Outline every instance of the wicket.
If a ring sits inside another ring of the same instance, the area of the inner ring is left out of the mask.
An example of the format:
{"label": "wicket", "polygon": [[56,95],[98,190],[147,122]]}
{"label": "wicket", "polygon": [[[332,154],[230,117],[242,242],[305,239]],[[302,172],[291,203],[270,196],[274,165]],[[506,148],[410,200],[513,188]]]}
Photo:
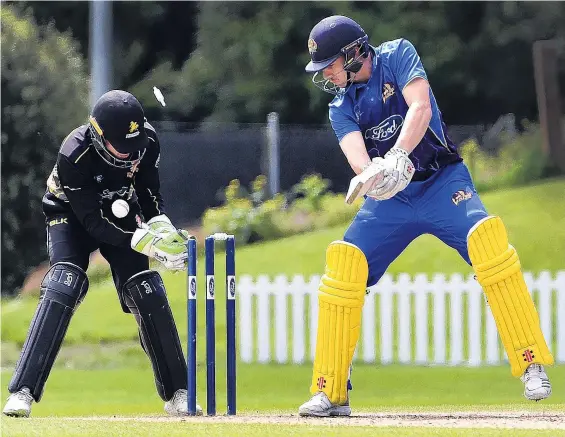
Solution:
{"label": "wicket", "polygon": [[[236,415],[236,367],[235,322],[235,294],[236,290],[235,277],[235,236],[222,233],[217,233],[206,237],[205,242],[206,307],[206,337],[207,415],[212,416],[216,414],[215,359],[215,241],[226,241],[226,324],[227,346],[227,415]],[[196,415],[196,319],[197,271],[196,267],[197,249],[196,239],[189,239],[188,244],[188,277],[187,285],[188,341],[187,354],[188,388],[188,415]]]}

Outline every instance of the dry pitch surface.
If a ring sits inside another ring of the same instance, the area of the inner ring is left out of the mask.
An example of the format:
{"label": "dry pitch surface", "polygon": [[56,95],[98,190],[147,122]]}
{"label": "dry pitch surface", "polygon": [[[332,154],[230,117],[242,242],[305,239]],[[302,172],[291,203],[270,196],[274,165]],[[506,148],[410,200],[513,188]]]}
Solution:
{"label": "dry pitch surface", "polygon": [[[362,413],[347,417],[317,418],[304,418],[295,414],[263,415],[244,414],[235,416],[193,417],[176,418],[157,416],[136,417],[135,421],[154,422],[220,423],[303,425],[350,426],[363,426],[386,427],[394,426],[407,427],[474,428],[525,429],[560,429],[565,430],[565,412],[532,413],[528,412],[498,412],[486,411],[482,412],[419,413]],[[79,418],[68,418],[73,420],[116,421],[128,421],[132,418],[116,416],[92,416]]]}

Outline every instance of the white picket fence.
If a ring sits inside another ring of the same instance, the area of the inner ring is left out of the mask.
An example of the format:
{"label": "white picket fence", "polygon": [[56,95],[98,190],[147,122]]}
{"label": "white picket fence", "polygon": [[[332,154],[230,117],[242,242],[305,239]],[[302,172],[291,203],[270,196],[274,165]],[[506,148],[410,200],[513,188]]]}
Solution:
{"label": "white picket fence", "polygon": [[[355,353],[354,361],[385,364],[393,363],[477,366],[483,364],[496,365],[508,360],[500,342],[495,323],[480,286],[471,274],[466,278],[459,274],[448,276],[436,273],[431,280],[425,275],[399,274],[396,281],[387,273],[366,297],[362,320],[361,337]],[[241,361],[265,363],[302,363],[313,360],[315,350],[317,317],[317,292],[320,276],[312,276],[307,280],[301,276],[296,276],[289,281],[285,276],[278,276],[272,282],[264,275],[255,280],[249,276],[242,276],[238,283],[238,300],[239,352]],[[526,282],[536,304],[543,332],[557,362],[565,363],[565,270],[554,274],[543,272],[536,277],[530,273],[525,273]]]}

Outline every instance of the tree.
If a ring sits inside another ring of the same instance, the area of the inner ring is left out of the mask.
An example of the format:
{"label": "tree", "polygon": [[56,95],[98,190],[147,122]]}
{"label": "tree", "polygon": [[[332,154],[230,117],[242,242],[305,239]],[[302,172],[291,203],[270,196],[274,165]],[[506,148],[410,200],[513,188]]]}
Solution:
{"label": "tree", "polygon": [[84,63],[71,36],[56,31],[51,23],[43,28],[36,25],[30,12],[10,5],[4,5],[1,12],[2,32],[1,36],[2,52],[1,67],[2,117],[2,165],[2,210],[1,214],[2,236],[2,293],[14,294],[29,271],[46,258],[44,217],[41,212],[41,200],[45,189],[46,179],[54,164],[60,143],[72,129],[87,120],[89,83]]}

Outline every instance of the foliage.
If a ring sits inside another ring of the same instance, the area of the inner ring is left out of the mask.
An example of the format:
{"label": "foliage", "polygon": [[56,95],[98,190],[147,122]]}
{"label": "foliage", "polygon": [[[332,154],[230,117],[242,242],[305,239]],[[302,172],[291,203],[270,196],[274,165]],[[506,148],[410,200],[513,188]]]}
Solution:
{"label": "foliage", "polygon": [[235,234],[239,244],[273,239],[344,223],[353,218],[357,208],[345,204],[342,194],[327,192],[330,183],[317,174],[305,175],[287,194],[280,193],[271,198],[267,198],[266,176],[260,175],[252,182],[249,192],[241,187],[239,180],[232,180],[225,190],[224,204],[218,207],[206,209],[201,222],[206,233],[226,232]]}
{"label": "foliage", "polygon": [[[312,85],[304,67],[308,60],[306,44],[310,28],[323,17],[334,14],[347,15],[358,21],[369,35],[371,44],[376,46],[384,41],[403,37],[412,41],[420,54],[436,97],[448,124],[491,123],[502,113],[514,112],[520,118],[537,119],[531,43],[540,39],[557,39],[565,54],[565,32],[561,23],[565,21],[565,7],[562,3],[470,2],[465,3],[431,2],[203,2],[198,6],[196,47],[182,67],[177,68],[166,58],[147,71],[147,75],[135,85],[135,91],[149,95],[147,101],[156,107],[157,103],[150,98],[152,85],[161,83],[171,101],[162,111],[165,117],[186,121],[210,121],[263,122],[266,114],[272,111],[278,112],[283,123],[317,124],[327,122],[327,103],[332,98]],[[496,68],[485,68],[491,65],[488,60],[496,60]],[[565,84],[565,69],[561,66],[561,76]]]}
{"label": "foliage", "polygon": [[2,93],[2,209],[1,217],[2,231],[2,293],[14,293],[30,270],[45,259],[45,236],[44,219],[41,213],[41,199],[45,189],[45,181],[54,163],[59,145],[68,132],[86,119],[89,83],[84,61],[78,53],[75,43],[69,34],[59,33],[51,24],[44,27],[36,26],[29,11],[25,12],[9,5],[3,5],[1,13],[2,29],[1,89]]}
{"label": "foliage", "polygon": [[511,140],[502,140],[502,146],[494,153],[483,150],[475,140],[469,140],[461,146],[460,153],[469,167],[477,189],[483,191],[504,187],[517,186],[532,182],[542,177],[548,165],[547,159],[542,150],[543,139],[539,125],[533,124],[526,124],[524,132]]}

